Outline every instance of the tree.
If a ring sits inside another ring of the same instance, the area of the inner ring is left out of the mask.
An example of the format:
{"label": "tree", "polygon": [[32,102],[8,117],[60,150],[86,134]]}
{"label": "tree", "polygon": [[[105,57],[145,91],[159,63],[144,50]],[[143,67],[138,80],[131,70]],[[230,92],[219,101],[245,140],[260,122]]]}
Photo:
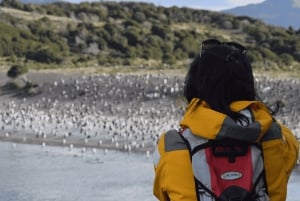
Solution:
{"label": "tree", "polygon": [[169,28],[165,27],[164,26],[155,24],[155,25],[152,26],[151,31],[153,35],[156,35],[163,39],[166,39],[168,35],[172,32]]}
{"label": "tree", "polygon": [[47,47],[43,47],[37,50],[33,51],[31,51],[27,52],[26,57],[26,59],[34,60],[38,62],[44,63],[48,63],[48,64],[52,63],[56,63],[59,64],[63,62],[65,58],[63,57],[66,56],[61,53],[63,52],[57,52],[55,49]]}
{"label": "tree", "polygon": [[140,43],[142,39],[141,33],[138,28],[132,27],[134,28],[129,28],[129,29],[125,31],[124,36],[127,38],[129,46],[130,45],[135,46],[139,43]]}
{"label": "tree", "polygon": [[132,17],[132,19],[140,23],[144,22],[146,19],[146,17],[144,13],[142,12],[135,12]]}
{"label": "tree", "polygon": [[14,8],[18,9],[23,10],[24,6],[24,4],[17,0],[2,0],[2,2],[0,4],[1,6]]}
{"label": "tree", "polygon": [[151,46],[151,47],[144,49],[144,53],[143,58],[148,59],[158,59],[156,60],[162,59],[163,53],[161,49],[162,48],[154,47]]}
{"label": "tree", "polygon": [[176,58],[173,54],[169,53],[166,53],[164,54],[162,59],[164,63],[169,64],[171,65],[176,63]]}
{"label": "tree", "polygon": [[293,55],[292,57],[290,54],[286,53],[282,53],[280,56],[280,57],[285,64],[288,65],[292,64],[294,61]]}

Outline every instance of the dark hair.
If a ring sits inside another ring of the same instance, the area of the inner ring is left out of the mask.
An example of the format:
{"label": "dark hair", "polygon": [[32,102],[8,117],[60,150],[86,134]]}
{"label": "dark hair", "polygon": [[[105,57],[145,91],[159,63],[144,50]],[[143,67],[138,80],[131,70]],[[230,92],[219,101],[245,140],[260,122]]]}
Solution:
{"label": "dark hair", "polygon": [[189,103],[193,98],[197,98],[201,101],[205,100],[211,108],[219,112],[226,114],[235,120],[239,120],[245,117],[239,113],[231,111],[230,105],[233,101],[246,100],[251,101],[256,100],[257,97],[255,87],[254,79],[251,65],[246,55],[240,52],[233,50],[229,45],[222,44],[207,50],[202,54],[197,56],[191,64],[185,80],[184,95]]}

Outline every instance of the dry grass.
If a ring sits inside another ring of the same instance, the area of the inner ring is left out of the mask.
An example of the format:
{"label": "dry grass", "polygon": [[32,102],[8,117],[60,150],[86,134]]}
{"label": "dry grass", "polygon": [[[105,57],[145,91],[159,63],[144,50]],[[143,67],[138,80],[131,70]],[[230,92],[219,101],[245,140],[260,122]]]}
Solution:
{"label": "dry grass", "polygon": [[[83,21],[76,18],[73,18],[58,16],[43,14],[41,14],[33,12],[28,12],[16,9],[3,7],[0,7],[0,12],[6,13],[15,17],[18,18],[29,21],[36,21],[41,19],[45,17],[49,19],[53,22],[58,24],[58,26],[64,25],[62,26],[64,26],[68,24],[69,23],[77,24],[83,22]],[[91,22],[94,26],[101,27],[105,24],[104,22],[100,22],[96,21],[98,22]]]}
{"label": "dry grass", "polygon": [[3,12],[11,15],[15,17],[25,19],[23,20],[28,20],[32,21],[38,20],[44,17],[46,17],[50,19],[51,20],[58,22],[74,22],[74,20],[70,18],[64,17],[54,16],[52,15],[40,14],[32,12],[28,12],[15,9],[12,8],[0,7],[0,12]]}

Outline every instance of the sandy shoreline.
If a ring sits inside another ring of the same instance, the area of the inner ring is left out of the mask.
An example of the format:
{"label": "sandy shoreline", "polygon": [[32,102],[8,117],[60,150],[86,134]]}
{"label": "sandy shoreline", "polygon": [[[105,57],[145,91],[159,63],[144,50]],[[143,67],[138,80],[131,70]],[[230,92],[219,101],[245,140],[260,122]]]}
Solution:
{"label": "sandy shoreline", "polygon": [[22,137],[19,135],[12,135],[8,136],[0,136],[0,141],[5,142],[23,144],[27,144],[40,145],[43,147],[49,146],[64,147],[71,149],[82,149],[91,149],[96,148],[94,149],[110,150],[114,150],[124,152],[124,151],[128,152],[137,153],[144,153],[148,154],[152,152],[153,152],[153,147],[134,149],[129,151],[124,149],[123,147],[116,147],[114,146],[116,145],[107,143],[103,144],[99,144],[99,142],[92,140],[86,143],[84,142],[84,138],[81,139],[77,137],[70,137],[67,142],[63,142],[64,137],[54,138],[49,138],[45,139],[37,138],[31,135],[27,135],[26,137]]}

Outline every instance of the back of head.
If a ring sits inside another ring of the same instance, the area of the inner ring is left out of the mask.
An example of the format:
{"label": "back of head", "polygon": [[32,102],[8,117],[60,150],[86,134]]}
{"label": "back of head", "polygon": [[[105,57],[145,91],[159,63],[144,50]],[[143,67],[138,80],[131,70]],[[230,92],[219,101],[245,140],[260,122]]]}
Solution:
{"label": "back of head", "polygon": [[201,54],[197,56],[191,64],[185,82],[184,95],[188,102],[195,98],[206,101],[211,108],[223,113],[230,115],[231,112],[229,108],[230,102],[241,100],[255,100],[256,96],[255,89],[254,80],[251,66],[244,51],[234,47],[234,45],[238,43],[223,43],[219,42],[220,44],[205,49]]}

